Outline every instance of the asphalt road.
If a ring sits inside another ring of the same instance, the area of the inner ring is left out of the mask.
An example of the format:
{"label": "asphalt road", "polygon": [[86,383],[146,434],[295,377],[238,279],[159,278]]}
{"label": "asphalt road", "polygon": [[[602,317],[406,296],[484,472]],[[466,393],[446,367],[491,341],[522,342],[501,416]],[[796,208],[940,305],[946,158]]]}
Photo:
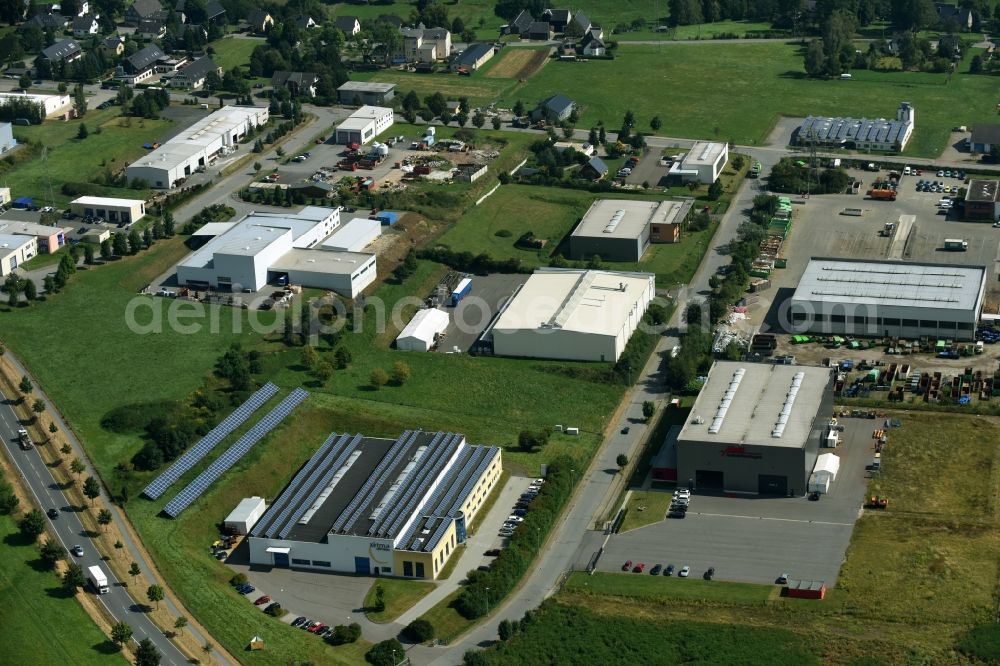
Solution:
{"label": "asphalt road", "polygon": [[[36,450],[22,451],[12,439],[20,424],[12,408],[6,401],[6,397],[0,394],[0,436],[9,455],[43,511],[53,508],[59,509],[59,517],[55,519],[46,518],[49,529],[67,550],[76,545],[82,545],[85,556],[78,558],[68,556],[84,568],[85,575],[88,566],[99,565],[108,577],[110,592],[99,596],[99,600],[116,620],[125,621],[133,628],[133,639],[137,642],[148,637],[156,646],[162,657],[161,663],[178,666],[188,663],[184,655],[155,625],[141,609],[141,605],[135,601],[102,561],[94,544],[88,536],[78,516],[78,511],[85,510],[70,505]],[[61,627],[60,631],[73,631],[74,627]]]}

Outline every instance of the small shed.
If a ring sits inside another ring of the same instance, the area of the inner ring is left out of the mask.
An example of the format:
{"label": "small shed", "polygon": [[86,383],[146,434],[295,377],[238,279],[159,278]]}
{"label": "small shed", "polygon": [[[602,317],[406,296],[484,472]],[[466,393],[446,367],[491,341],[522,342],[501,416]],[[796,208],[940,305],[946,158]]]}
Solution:
{"label": "small shed", "polygon": [[814,470],[809,480],[808,487],[808,492],[814,492],[827,493],[831,483],[835,480],[840,464],[840,458],[832,453],[825,453],[818,456]]}
{"label": "small shed", "polygon": [[429,351],[436,341],[438,336],[447,328],[450,318],[446,312],[433,308],[419,310],[396,339],[396,346],[398,350],[417,351]]}
{"label": "small shed", "polygon": [[265,649],[265,643],[263,639],[259,636],[254,636],[250,641],[248,645],[248,650],[253,651],[257,651]]}
{"label": "small shed", "polygon": [[822,599],[825,597],[826,587],[824,581],[814,581],[796,580],[788,579],[786,588],[788,597],[810,599]]}
{"label": "small shed", "polygon": [[102,243],[106,240],[110,239],[110,230],[94,228],[86,232],[83,236],[82,240],[89,243],[98,244]]}
{"label": "small shed", "polygon": [[380,221],[382,225],[387,226],[391,226],[395,225],[398,220],[398,213],[393,212],[389,211],[381,211],[376,215],[375,219]]}
{"label": "small shed", "polygon": [[241,535],[245,535],[250,531],[266,510],[266,503],[263,497],[254,496],[249,498],[244,498],[230,514],[226,518],[224,522],[225,527],[232,530]]}

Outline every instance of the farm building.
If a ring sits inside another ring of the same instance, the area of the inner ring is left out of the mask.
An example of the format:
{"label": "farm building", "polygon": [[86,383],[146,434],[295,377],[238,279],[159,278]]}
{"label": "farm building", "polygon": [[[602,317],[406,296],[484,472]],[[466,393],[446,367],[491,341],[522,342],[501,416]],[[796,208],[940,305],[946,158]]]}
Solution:
{"label": "farm building", "polygon": [[895,119],[874,119],[843,117],[834,118],[809,116],[793,134],[792,143],[796,145],[810,145],[814,142],[817,146],[864,150],[891,151],[902,152],[914,131],[914,110],[910,102],[902,102],[899,107]]}
{"label": "farm building", "polygon": [[964,211],[964,219],[969,220],[991,221],[1000,220],[1000,181],[994,180],[987,180],[975,179],[970,181],[966,193]]}
{"label": "farm building", "polygon": [[126,178],[130,181],[137,180],[144,181],[154,188],[169,190],[196,171],[199,167],[206,166],[222,155],[228,154],[238,149],[239,141],[253,128],[265,124],[269,117],[267,107],[225,106],[198,121],[187,129],[126,167]]}
{"label": "farm building", "polygon": [[678,161],[671,165],[668,176],[684,182],[695,182],[703,184],[711,184],[718,180],[728,160],[728,143],[706,142],[700,141],[695,143],[687,153]]}
{"label": "farm building", "polygon": [[55,252],[67,242],[71,229],[45,225],[29,222],[0,219],[0,234],[11,234],[34,237],[37,241],[37,252],[44,254]]}
{"label": "farm building", "polygon": [[38,242],[34,236],[29,236],[0,232],[0,277],[6,276],[13,272],[17,267],[38,254]]}
{"label": "farm building", "polygon": [[141,200],[87,196],[83,196],[71,201],[71,212],[81,216],[95,218],[117,224],[122,223],[127,225],[137,221],[145,216],[145,201]]}
{"label": "farm building", "polygon": [[396,349],[408,351],[429,351],[437,341],[437,336],[444,332],[449,323],[449,316],[446,312],[433,308],[426,308],[418,311],[398,336],[396,340]]}
{"label": "farm building", "polygon": [[249,532],[264,513],[266,509],[266,503],[264,498],[256,496],[252,497],[244,498],[240,502],[224,520],[224,527],[240,535],[247,535]]}
{"label": "farm building", "polygon": [[457,55],[452,61],[450,67],[451,71],[456,72],[461,71],[474,72],[491,59],[495,54],[495,49],[493,44],[478,43],[469,45],[466,50]]}
{"label": "farm building", "polygon": [[671,201],[654,202],[623,199],[599,199],[594,201],[569,238],[570,256],[575,259],[588,259],[596,255],[605,261],[639,262],[653,240],[652,235],[656,232],[655,242],[675,242],[679,235],[679,226],[689,205],[683,202]]}
{"label": "farm building", "polygon": [[494,354],[506,356],[613,362],[617,361],[655,294],[655,276],[647,273],[619,272],[596,270],[543,268],[535,271],[507,303],[484,334],[484,339],[491,339]]}
{"label": "farm building", "polygon": [[394,119],[394,111],[390,108],[365,105],[354,112],[336,128],[335,143],[347,145],[354,143],[362,145],[366,144],[393,125]]}
{"label": "farm building", "polygon": [[798,333],[899,337],[912,339],[924,336],[972,341],[983,302],[986,274],[985,266],[873,261],[814,257],[810,261],[791,299],[788,317],[792,331]]}
{"label": "farm building", "polygon": [[355,81],[347,81],[337,89],[339,102],[344,105],[362,105],[383,106],[394,98],[396,84],[390,83]]}
{"label": "farm building", "polygon": [[361,251],[381,236],[381,222],[368,218],[356,217],[346,221],[327,239],[319,246],[325,250],[356,252]]}
{"label": "farm building", "polygon": [[397,440],[334,433],[301,468],[249,533],[250,564],[319,571],[412,578],[435,579],[463,543],[478,514],[503,473],[500,447],[469,445],[461,434],[407,430]]}
{"label": "farm building", "polygon": [[793,496],[806,494],[809,476],[815,465],[821,440],[833,409],[833,375],[829,368],[718,361],[711,367],[706,381],[678,437],[677,450],[677,483],[694,488],[738,493]]}

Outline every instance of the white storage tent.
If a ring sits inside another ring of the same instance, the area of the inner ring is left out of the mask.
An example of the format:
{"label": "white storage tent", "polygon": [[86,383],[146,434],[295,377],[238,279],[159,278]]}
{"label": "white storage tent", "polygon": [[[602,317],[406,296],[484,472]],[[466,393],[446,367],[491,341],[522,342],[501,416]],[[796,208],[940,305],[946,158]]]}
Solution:
{"label": "white storage tent", "polygon": [[252,497],[244,498],[230,514],[226,518],[224,522],[225,527],[233,529],[238,534],[244,535],[249,532],[264,513],[266,509],[266,503],[264,498],[256,496]]}
{"label": "white storage tent", "polygon": [[436,336],[443,332],[447,327],[449,322],[449,316],[446,312],[433,308],[419,310],[396,339],[396,346],[398,350],[419,351],[429,351],[436,341]]}
{"label": "white storage tent", "polygon": [[817,461],[809,481],[808,488],[808,492],[816,492],[825,493],[829,491],[829,487],[836,477],[840,464],[840,458],[832,453],[826,453],[818,456]]}

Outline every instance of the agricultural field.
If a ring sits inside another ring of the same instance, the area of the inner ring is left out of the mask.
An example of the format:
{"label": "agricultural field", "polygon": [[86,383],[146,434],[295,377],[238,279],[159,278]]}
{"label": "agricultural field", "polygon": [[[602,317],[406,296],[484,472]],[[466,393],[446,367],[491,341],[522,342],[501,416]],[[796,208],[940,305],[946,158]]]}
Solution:
{"label": "agricultural field", "polygon": [[658,31],[649,28],[639,31],[624,32],[614,34],[609,38],[622,42],[645,40],[685,40],[714,39],[718,36],[725,35],[735,35],[742,39],[749,33],[767,31],[771,29],[770,23],[763,22],[725,20],[711,23],[677,26],[668,30]]}
{"label": "agricultural field", "polygon": [[462,76],[450,72],[428,73],[419,73],[409,72],[398,69],[387,69],[374,72],[357,72],[352,74],[352,79],[396,84],[398,94],[404,95],[412,89],[422,98],[439,91],[448,99],[458,99],[463,96],[467,96],[473,106],[485,106],[507,95],[517,82],[511,79],[490,78],[479,72],[470,77]]}
{"label": "agricultural field", "polygon": [[4,635],[4,662],[14,664],[38,664],[123,665],[128,663],[109,640],[90,619],[77,601],[63,592],[57,574],[44,568],[39,560],[37,547],[23,542],[14,520],[8,516],[0,516],[0,622]]}
{"label": "agricultural field", "polygon": [[212,57],[215,63],[227,71],[237,66],[248,66],[251,54],[256,47],[266,42],[263,38],[252,38],[242,36],[238,37],[226,37],[217,40],[210,45],[215,51]]}
{"label": "agricultural field", "polygon": [[[912,102],[918,115],[917,128],[905,154],[926,157],[938,156],[953,125],[995,121],[996,78],[967,74],[969,54],[950,81],[947,74],[855,71],[851,81],[828,81],[805,79],[799,45],[778,42],[725,44],[709,42],[667,45],[621,45],[614,61],[553,62],[501,100],[509,107],[517,98],[531,102],[559,91],[582,105],[579,127],[589,127],[602,119],[610,129],[617,125],[628,108],[634,111],[638,128],[648,127],[649,119],[658,114],[664,122],[659,135],[728,140],[747,145],[759,144],[766,138],[779,116],[804,116],[812,114],[892,117],[900,101]],[[606,85],[608,80],[634,80],[643,83],[626,90]],[[708,71],[720,85],[708,85],[705,78]]]}
{"label": "agricultural field", "polygon": [[525,80],[536,73],[549,59],[549,47],[541,48],[508,48],[487,65],[490,69],[484,71],[483,75],[490,78],[506,78],[521,81]]}

